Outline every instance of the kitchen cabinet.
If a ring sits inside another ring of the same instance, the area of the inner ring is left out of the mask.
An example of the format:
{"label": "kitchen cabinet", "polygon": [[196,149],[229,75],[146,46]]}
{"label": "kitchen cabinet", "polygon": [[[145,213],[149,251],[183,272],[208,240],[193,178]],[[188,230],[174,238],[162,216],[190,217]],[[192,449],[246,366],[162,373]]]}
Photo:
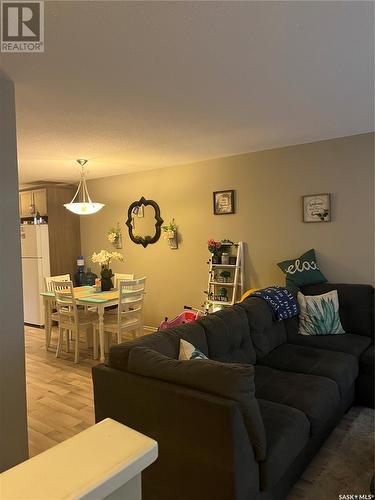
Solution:
{"label": "kitchen cabinet", "polygon": [[46,189],[37,189],[33,190],[21,191],[19,194],[20,217],[30,217],[34,216],[38,211],[41,216],[47,216],[47,198]]}
{"label": "kitchen cabinet", "polygon": [[64,206],[65,203],[69,203],[74,195],[77,187],[71,186],[59,186],[47,185],[49,186],[36,188],[19,192],[20,216],[21,220],[25,218],[29,219],[34,216],[33,211],[38,212],[45,220],[48,224],[49,240],[50,266],[50,271],[51,275],[59,275],[69,273],[73,275],[76,269],[76,259],[81,254],[80,231],[80,220],[79,216],[68,211]]}
{"label": "kitchen cabinet", "polygon": [[39,212],[40,216],[44,216],[48,215],[47,210],[47,198],[46,189],[38,189],[32,191],[33,200],[35,207],[36,212]]}
{"label": "kitchen cabinet", "polygon": [[32,191],[23,191],[19,193],[19,198],[20,216],[23,217],[31,217],[32,215]]}

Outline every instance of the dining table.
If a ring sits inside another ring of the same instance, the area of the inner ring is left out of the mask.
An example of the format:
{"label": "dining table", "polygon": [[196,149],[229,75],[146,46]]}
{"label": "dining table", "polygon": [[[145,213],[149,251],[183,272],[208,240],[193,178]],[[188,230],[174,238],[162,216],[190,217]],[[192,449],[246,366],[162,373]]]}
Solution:
{"label": "dining table", "polygon": [[[77,305],[93,308],[97,309],[98,317],[99,334],[100,356],[100,361],[105,362],[104,335],[104,313],[106,308],[113,306],[118,306],[119,302],[119,294],[118,289],[111,289],[110,291],[98,292],[94,286],[82,286],[73,288],[75,300]],[[40,293],[43,298],[45,321],[45,327],[46,347],[47,351],[50,345],[52,325],[52,320],[51,313],[53,308],[53,304],[55,299],[54,292],[50,291]]]}

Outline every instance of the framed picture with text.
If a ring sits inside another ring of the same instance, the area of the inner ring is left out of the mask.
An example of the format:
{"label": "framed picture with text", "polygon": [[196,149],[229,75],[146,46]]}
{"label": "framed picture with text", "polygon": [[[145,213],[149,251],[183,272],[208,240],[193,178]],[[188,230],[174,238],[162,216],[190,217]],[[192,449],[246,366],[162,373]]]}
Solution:
{"label": "framed picture with text", "polygon": [[214,214],[216,215],[235,214],[234,197],[234,190],[227,190],[225,191],[218,191],[213,193],[213,204]]}
{"label": "framed picture with text", "polygon": [[303,222],[309,223],[312,222],[331,222],[331,198],[329,193],[322,194],[318,194],[308,195],[302,196]]}

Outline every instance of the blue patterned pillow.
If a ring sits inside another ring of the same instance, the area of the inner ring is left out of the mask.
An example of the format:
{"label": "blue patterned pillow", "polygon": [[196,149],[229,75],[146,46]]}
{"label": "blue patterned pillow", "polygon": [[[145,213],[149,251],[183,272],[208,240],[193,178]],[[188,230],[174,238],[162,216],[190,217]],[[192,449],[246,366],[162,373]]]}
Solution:
{"label": "blue patterned pillow", "polygon": [[177,359],[182,360],[205,359],[209,359],[202,352],[190,343],[180,338],[179,358]]}

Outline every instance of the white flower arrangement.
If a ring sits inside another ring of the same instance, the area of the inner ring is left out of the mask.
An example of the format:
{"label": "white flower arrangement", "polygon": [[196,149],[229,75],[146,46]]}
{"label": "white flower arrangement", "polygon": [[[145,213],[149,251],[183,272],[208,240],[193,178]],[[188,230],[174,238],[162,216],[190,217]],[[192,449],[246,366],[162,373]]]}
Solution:
{"label": "white flower arrangement", "polygon": [[101,250],[98,254],[94,252],[91,258],[92,262],[100,265],[103,267],[109,267],[112,260],[116,260],[121,262],[124,260],[122,255],[118,252],[109,252],[105,250]]}

